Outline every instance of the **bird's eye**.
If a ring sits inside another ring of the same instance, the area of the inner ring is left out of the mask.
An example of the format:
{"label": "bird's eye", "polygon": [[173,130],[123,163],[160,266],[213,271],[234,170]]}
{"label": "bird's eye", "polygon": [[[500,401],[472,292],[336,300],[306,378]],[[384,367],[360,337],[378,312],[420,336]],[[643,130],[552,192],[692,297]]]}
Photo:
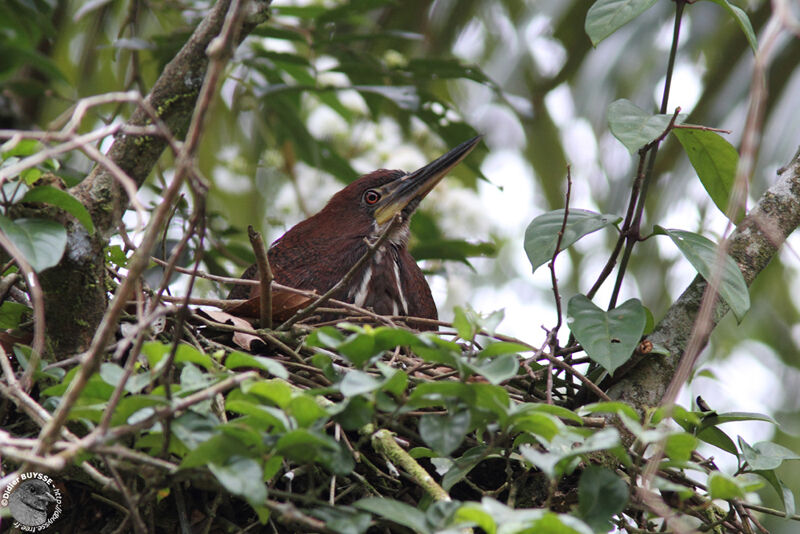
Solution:
{"label": "bird's eye", "polygon": [[381,196],[377,191],[373,190],[369,190],[364,193],[364,200],[367,204],[372,205],[376,203],[380,200]]}

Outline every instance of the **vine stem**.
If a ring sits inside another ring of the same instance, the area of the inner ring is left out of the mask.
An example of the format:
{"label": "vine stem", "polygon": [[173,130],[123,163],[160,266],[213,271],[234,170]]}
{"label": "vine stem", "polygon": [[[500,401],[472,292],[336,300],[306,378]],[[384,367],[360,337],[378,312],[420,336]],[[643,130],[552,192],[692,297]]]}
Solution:
{"label": "vine stem", "polygon": [[[632,219],[626,219],[620,239],[625,239],[625,247],[608,308],[612,309],[616,306],[622,283],[633,248],[640,238],[640,226],[648,191],[652,180],[655,162],[660,144],[660,138],[649,146],[646,169],[641,177],[641,190],[637,194],[636,189],[632,192],[630,206],[636,206]],[[687,0],[675,0],[676,10],[672,41],[665,80],[660,109],[660,114],[665,114],[668,108],[669,96],[679,40],[682,17]],[[644,159],[646,154],[642,153],[640,164]],[[637,181],[640,178],[637,174]]]}

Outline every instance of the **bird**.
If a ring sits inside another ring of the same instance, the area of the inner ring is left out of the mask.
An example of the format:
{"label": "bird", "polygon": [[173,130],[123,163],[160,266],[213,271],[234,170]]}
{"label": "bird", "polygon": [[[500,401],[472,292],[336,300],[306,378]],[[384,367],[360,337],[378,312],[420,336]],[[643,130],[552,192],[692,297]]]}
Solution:
{"label": "bird", "polygon": [[[267,256],[276,283],[286,286],[325,293],[344,277],[392,225],[391,232],[373,254],[331,298],[373,310],[376,314],[438,319],[438,312],[428,284],[422,271],[408,250],[410,218],[424,197],[459,163],[477,146],[482,137],[478,136],[460,144],[440,157],[413,172],[379,169],[362,176],[333,195],[321,211],[297,224],[271,244]],[[258,286],[235,285],[227,299],[254,299],[259,293]],[[242,275],[243,279],[258,279],[258,267],[252,264]],[[284,320],[288,317],[278,309],[273,288],[273,319]]]}
{"label": "bird", "polygon": [[21,524],[26,526],[33,527],[41,525],[47,521],[47,508],[49,503],[56,503],[57,501],[51,492],[47,483],[42,480],[36,479],[29,479],[20,483],[14,492],[9,496],[9,508],[13,517]]}

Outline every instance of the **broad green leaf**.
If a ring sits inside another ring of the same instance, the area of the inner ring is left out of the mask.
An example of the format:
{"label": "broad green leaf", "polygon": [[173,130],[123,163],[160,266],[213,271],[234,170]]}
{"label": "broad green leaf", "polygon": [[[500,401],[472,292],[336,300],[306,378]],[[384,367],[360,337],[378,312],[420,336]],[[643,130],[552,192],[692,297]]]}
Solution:
{"label": "broad green leaf", "polygon": [[3,160],[13,157],[26,157],[41,151],[44,147],[40,141],[33,139],[10,139],[1,145],[0,146],[0,154]]}
{"label": "broad green leaf", "polygon": [[[684,256],[698,272],[702,276],[708,281],[714,272],[717,253],[717,245],[708,239],[698,234],[680,230],[669,230],[656,226],[656,231],[662,232],[671,238]],[[750,306],[750,299],[747,285],[739,268],[730,256],[726,255],[723,260],[724,262],[719,291],[720,296],[727,302],[737,319],[741,321]]]}
{"label": "broad green leaf", "polygon": [[301,427],[308,427],[318,420],[327,416],[327,412],[310,396],[305,394],[292,398],[287,407],[287,412],[295,418]]}
{"label": "broad green leaf", "polygon": [[515,432],[526,432],[541,437],[549,442],[555,437],[560,428],[558,422],[551,414],[531,412],[516,414],[510,419],[511,424],[509,428]]}
{"label": "broad green leaf", "polygon": [[720,472],[716,471],[709,476],[708,487],[711,498],[727,500],[731,499],[744,497],[745,493],[740,484],[736,479]]}
{"label": "broad green leaf", "polygon": [[[564,217],[564,209],[559,209],[541,215],[533,219],[526,229],[524,241],[524,248],[534,271],[539,267],[552,259],[558,240],[558,235],[562,228]],[[570,209],[560,246],[560,250],[564,250],[584,236],[606,227],[617,223],[622,219],[613,215],[605,215],[581,209]]]}
{"label": "broad green leaf", "polygon": [[756,470],[770,470],[778,468],[784,460],[799,460],[800,456],[787,448],[775,443],[763,441],[750,446],[740,435],[738,441],[744,457],[751,469]]}
{"label": "broad green leaf", "polygon": [[697,436],[700,440],[717,447],[731,454],[738,456],[738,452],[732,439],[720,429],[714,426],[710,426],[697,432]]}
{"label": "broad green leaf", "polygon": [[692,452],[698,447],[698,439],[694,436],[688,433],[682,432],[677,432],[667,436],[665,447],[665,452],[670,459],[677,461],[688,461],[691,457]]}
{"label": "broad green leaf", "polygon": [[757,38],[747,14],[740,8],[731,4],[728,0],[708,0],[721,6],[729,12],[734,17],[744,33],[753,52],[757,52],[758,48]]}
{"label": "broad green leaf", "polygon": [[582,472],[578,487],[578,512],[581,518],[597,532],[608,532],[611,528],[610,519],[624,509],[627,504],[629,496],[629,490],[627,484],[611,471],[604,467],[590,465]]}
{"label": "broad green leaf", "polygon": [[[673,132],[683,147],[702,184],[715,204],[723,214],[727,214],[729,200],[735,179],[738,162],[738,152],[729,142],[716,132],[693,129],[674,129]],[[735,218],[735,223],[742,217],[744,213],[739,213]]]}
{"label": "broad green leaf", "polygon": [[209,463],[208,468],[222,485],[231,493],[244,498],[253,506],[261,504],[266,500],[267,494],[266,486],[263,481],[263,470],[260,464],[253,459],[239,456],[229,458],[225,464]]}
{"label": "broad green leaf", "polygon": [[64,227],[53,221],[43,219],[25,218],[12,220],[0,214],[0,229],[13,244],[17,247],[34,271],[39,272],[55,265],[59,262],[65,250],[67,239],[67,233]]}
{"label": "broad green leaf", "polygon": [[[123,368],[114,363],[106,362],[101,365],[100,372],[101,378],[107,383],[116,387],[121,380],[124,373]],[[125,384],[124,389],[131,393],[137,393],[143,389],[150,383],[151,377],[148,373],[142,374],[137,374],[133,373],[129,377]]]}
{"label": "broad green leaf", "polygon": [[646,321],[646,315],[639,299],[630,299],[618,307],[607,312],[596,306],[584,295],[576,295],[568,302],[567,313],[570,330],[592,360],[600,364],[611,374],[621,365],[629,359],[641,338]]}
{"label": "broad green leaf", "polygon": [[288,379],[288,372],[282,364],[274,359],[260,356],[255,356],[238,351],[234,351],[229,354],[225,360],[225,367],[229,369],[236,369],[244,367],[251,367],[263,370],[268,372],[273,376],[284,379]]}
{"label": "broad green leaf", "polygon": [[421,510],[399,501],[393,499],[374,497],[370,497],[357,501],[352,505],[357,508],[374,514],[388,520],[407,527],[414,532],[422,534],[430,534],[431,531],[428,525],[424,514]]}
{"label": "broad green leaf", "polygon": [[613,135],[633,154],[643,147],[661,136],[671,121],[671,115],[661,114],[649,114],[631,102],[625,99],[621,99],[611,103],[608,107],[607,116],[609,127]]}
{"label": "broad green leaf", "polygon": [[375,412],[374,403],[372,403],[362,396],[357,396],[348,398],[342,403],[336,405],[336,408],[341,410],[334,414],[333,418],[338,423],[346,430],[356,430],[360,429],[372,421],[373,416]]}
{"label": "broad green leaf", "polygon": [[528,445],[520,445],[520,452],[525,459],[542,470],[549,478],[557,478],[564,474],[572,471],[576,465],[575,460],[581,455],[601,450],[607,450],[616,447],[620,444],[619,432],[613,428],[606,428],[584,437],[574,432],[562,431],[555,436],[548,445],[548,451],[543,453]]}
{"label": "broad green leaf", "polygon": [[374,391],[381,387],[383,382],[365,372],[353,369],[347,372],[339,386],[340,392],[346,397],[350,397]]}
{"label": "broad green leaf", "polygon": [[[211,439],[217,435],[220,426],[220,422],[216,416],[209,414],[199,414],[190,410],[173,420],[171,430],[175,435],[189,450],[193,450]],[[237,454],[241,454],[241,450]]]}
{"label": "broad green leaf", "polygon": [[23,314],[31,312],[31,309],[25,305],[10,301],[4,301],[0,307],[0,329],[13,329],[18,327],[22,318]]}
{"label": "broad green leaf", "polygon": [[512,415],[514,417],[521,413],[527,413],[534,412],[550,414],[563,419],[573,421],[579,425],[583,425],[583,420],[579,415],[572,411],[561,406],[541,403],[523,403],[516,406]]}
{"label": "broad green leaf", "polygon": [[778,424],[773,418],[767,415],[753,412],[725,412],[725,413],[709,415],[705,416],[702,421],[701,428],[705,428],[710,426],[714,426],[730,422],[747,421],[758,421],[767,422],[776,425]]}
{"label": "broad green leaf", "polygon": [[487,379],[490,383],[496,385],[515,376],[519,368],[519,362],[517,356],[512,354],[505,354],[492,359],[492,361],[482,360],[466,365],[471,370]]}
{"label": "broad green leaf", "polygon": [[595,47],[601,41],[654,5],[657,0],[597,0],[588,10],[585,22],[585,30]]}
{"label": "broad green leaf", "polygon": [[454,313],[453,326],[461,339],[467,341],[471,341],[475,336],[479,327],[475,318],[475,312],[472,310],[467,310],[457,305],[454,309]]}
{"label": "broad green leaf", "polygon": [[283,431],[295,425],[282,409],[254,403],[249,401],[232,399],[231,395],[226,399],[225,406],[226,410],[232,412],[248,416],[253,426],[258,425],[265,429],[271,428],[279,431]]}
{"label": "broad green leaf", "polygon": [[474,502],[468,502],[461,506],[454,516],[455,521],[473,523],[479,527],[488,534],[496,534],[497,530],[497,526],[491,515],[484,510]]}
{"label": "broad green leaf", "polygon": [[241,387],[242,392],[265,400],[280,408],[286,408],[291,400],[292,396],[291,388],[287,383],[280,380],[271,379],[273,380],[262,380],[243,383]]}
{"label": "broad green leaf", "polygon": [[448,455],[460,445],[466,435],[469,428],[471,418],[469,410],[461,410],[445,415],[439,415],[427,414],[420,417],[419,424],[419,430],[420,436],[427,445],[443,455]]}
{"label": "broad green leaf", "polygon": [[450,463],[450,467],[444,474],[441,484],[445,491],[449,491],[456,483],[460,481],[479,463],[487,458],[487,446],[481,445],[468,450],[458,458],[453,460],[445,459]]}
{"label": "broad green leaf", "polygon": [[210,356],[190,345],[183,343],[178,345],[175,356],[175,362],[182,363],[188,363],[197,364],[209,371],[213,366],[213,362]]}
{"label": "broad green leaf", "polygon": [[43,186],[39,187],[35,187],[27,191],[21,201],[24,202],[37,202],[46,203],[60,208],[74,216],[86,229],[90,234],[94,234],[94,226],[91,217],[89,213],[80,201],[67,192],[50,186]]}

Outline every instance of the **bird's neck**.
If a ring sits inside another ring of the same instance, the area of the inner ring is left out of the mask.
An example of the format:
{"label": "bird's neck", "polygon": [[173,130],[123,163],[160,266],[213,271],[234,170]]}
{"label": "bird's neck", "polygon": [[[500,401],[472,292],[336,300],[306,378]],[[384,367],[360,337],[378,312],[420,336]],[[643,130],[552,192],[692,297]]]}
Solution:
{"label": "bird's neck", "polygon": [[[387,240],[390,244],[397,248],[403,248],[407,245],[410,233],[408,222],[404,222],[395,228],[388,237]],[[369,234],[366,238],[370,244],[376,243],[381,236],[385,233],[392,223],[394,221],[390,220],[381,225],[374,221]]]}

